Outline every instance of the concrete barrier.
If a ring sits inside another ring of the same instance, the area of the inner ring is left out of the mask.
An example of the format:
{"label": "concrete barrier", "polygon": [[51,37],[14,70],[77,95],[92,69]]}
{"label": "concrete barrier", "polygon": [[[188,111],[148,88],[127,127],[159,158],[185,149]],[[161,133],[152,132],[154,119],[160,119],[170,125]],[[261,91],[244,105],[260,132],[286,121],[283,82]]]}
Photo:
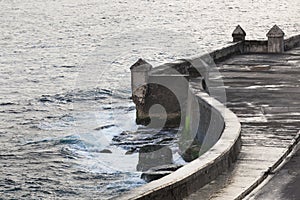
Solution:
{"label": "concrete barrier", "polygon": [[115,199],[126,200],[133,199],[162,200],[160,199],[169,200],[174,200],[181,199],[196,191],[197,190],[214,179],[235,161],[240,150],[241,144],[241,139],[240,134],[241,126],[236,115],[219,102],[204,92],[193,90],[196,99],[202,104],[206,104],[206,106],[212,108],[212,112],[216,113],[220,117],[224,120],[224,128],[220,137],[216,144],[214,144],[205,154],[169,175],[155,181],[149,183],[139,188],[137,188],[122,196]]}
{"label": "concrete barrier", "polygon": [[[202,90],[196,90],[191,88],[193,92],[188,95],[187,106],[196,107],[192,105],[198,103],[200,109],[195,111],[187,109],[187,114],[191,119],[191,129],[197,129],[196,139],[201,142],[203,137],[209,135],[209,131],[206,126],[206,120],[212,120],[211,115],[215,115],[213,118],[218,125],[213,127],[212,132],[216,133],[211,141],[207,146],[206,152],[198,158],[169,175],[140,187],[135,189],[124,195],[116,198],[121,200],[138,199],[153,200],[157,199],[172,200],[182,199],[216,178],[221,173],[227,170],[236,159],[241,147],[241,126],[236,115],[215,99],[211,97]],[[300,46],[300,35],[295,36],[285,40],[282,45],[283,33],[278,39],[276,34],[267,34],[272,41],[267,41],[245,40],[246,33],[241,32],[242,36],[235,39],[233,44],[218,50],[214,51],[207,55],[200,56],[200,59],[212,58],[216,63],[226,59],[233,55],[249,53],[281,53],[283,44],[285,50]],[[168,63],[152,69],[149,73],[149,77],[159,74],[166,74],[171,69],[175,70],[189,78],[199,75],[205,80],[207,75],[205,72],[201,74],[198,69],[193,70],[192,59],[183,59],[172,63]],[[201,113],[209,112],[210,114],[201,117]],[[278,28],[274,26],[271,30],[275,27],[277,32]]]}
{"label": "concrete barrier", "polygon": [[214,51],[209,54],[212,59],[213,57],[214,62],[216,62],[216,63],[224,60],[230,57],[230,56],[237,55],[243,53],[244,53],[244,42],[242,41],[243,42],[238,42],[228,46],[221,49],[217,50]]}
{"label": "concrete barrier", "polygon": [[297,36],[294,36],[285,40],[284,43],[285,52],[286,51],[292,49],[296,47],[300,47],[300,35],[295,35]]}
{"label": "concrete barrier", "polygon": [[267,40],[263,41],[253,40],[248,40],[243,43],[243,53],[267,53],[268,51],[268,42]]}

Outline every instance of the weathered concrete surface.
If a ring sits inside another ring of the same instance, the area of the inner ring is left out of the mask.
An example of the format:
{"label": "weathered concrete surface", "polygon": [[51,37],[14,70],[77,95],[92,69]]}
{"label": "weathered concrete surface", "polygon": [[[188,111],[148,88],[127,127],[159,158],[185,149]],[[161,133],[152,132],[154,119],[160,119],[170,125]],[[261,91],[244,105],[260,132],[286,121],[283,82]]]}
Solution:
{"label": "weathered concrete surface", "polygon": [[253,200],[263,200],[267,199],[286,200],[299,200],[300,196],[300,192],[299,188],[300,184],[300,145],[298,145],[297,150],[295,152],[283,167],[277,172],[275,174],[269,181],[268,183],[263,186],[260,190],[252,195],[251,195],[246,199]]}
{"label": "weathered concrete surface", "polygon": [[242,124],[242,150],[234,167],[229,172],[224,174],[189,197],[188,199],[238,199],[244,196],[248,189],[255,186],[268,174],[269,168],[274,166],[284,156],[300,129],[300,47],[282,54],[259,54],[237,55],[219,64],[220,69],[226,89],[227,97],[227,107],[231,109],[239,118]]}

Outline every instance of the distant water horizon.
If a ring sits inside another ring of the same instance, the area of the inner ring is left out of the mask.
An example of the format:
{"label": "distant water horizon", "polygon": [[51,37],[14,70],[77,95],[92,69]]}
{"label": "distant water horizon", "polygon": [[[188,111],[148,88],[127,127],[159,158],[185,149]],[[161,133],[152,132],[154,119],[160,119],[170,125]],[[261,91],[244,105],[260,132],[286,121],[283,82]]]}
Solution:
{"label": "distant water horizon", "polygon": [[64,0],[60,1],[50,0],[1,0],[0,5],[1,14],[0,33],[0,90],[0,198],[9,199],[54,198],[107,199],[144,184],[135,168],[137,160],[137,153],[127,157],[122,156],[126,150],[112,147],[110,155],[98,153],[104,149],[110,148],[111,139],[124,131],[136,131],[134,103],[130,100],[130,66],[140,58],[144,58],[154,66],[177,59],[193,57],[227,45],[232,41],[231,34],[238,23],[247,33],[246,39],[266,39],[266,33],[276,23],[289,37],[300,33],[300,2],[292,0],[283,1],[251,0],[229,0],[200,1],[192,0],[174,1],[166,0],[114,1],[102,0],[78,1]]}

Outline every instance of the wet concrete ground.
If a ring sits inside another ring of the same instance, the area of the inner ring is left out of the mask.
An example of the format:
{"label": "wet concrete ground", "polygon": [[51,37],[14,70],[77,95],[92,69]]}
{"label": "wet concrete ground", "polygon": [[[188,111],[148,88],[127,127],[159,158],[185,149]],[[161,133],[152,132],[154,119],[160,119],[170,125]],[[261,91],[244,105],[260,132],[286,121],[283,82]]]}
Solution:
{"label": "wet concrete ground", "polygon": [[[242,149],[236,163],[230,171],[221,175],[214,181],[202,188],[187,199],[233,199],[244,197],[246,191],[250,188],[258,184],[267,173],[270,168],[286,153],[289,146],[293,143],[293,139],[299,135],[300,126],[300,47],[282,54],[257,54],[237,55],[219,64],[219,67],[226,90],[227,98],[227,107],[231,109],[239,118],[242,126]],[[288,166],[286,171],[281,172],[281,177],[278,177],[279,182],[273,181],[276,186],[266,185],[263,194],[274,194],[274,191],[281,185],[283,193],[283,199],[287,199],[295,195],[299,197],[298,192],[299,179],[297,175],[299,171],[288,171],[299,167],[299,152]],[[294,173],[294,178],[287,178],[284,173],[288,174],[290,172]],[[268,199],[266,196],[256,197],[262,199]]]}
{"label": "wet concrete ground", "polygon": [[291,157],[285,165],[277,172],[274,175],[266,184],[259,189],[259,191],[249,196],[249,200],[264,200],[268,199],[285,200],[300,200],[300,189],[299,191],[300,184],[300,144],[297,149],[298,149]]}

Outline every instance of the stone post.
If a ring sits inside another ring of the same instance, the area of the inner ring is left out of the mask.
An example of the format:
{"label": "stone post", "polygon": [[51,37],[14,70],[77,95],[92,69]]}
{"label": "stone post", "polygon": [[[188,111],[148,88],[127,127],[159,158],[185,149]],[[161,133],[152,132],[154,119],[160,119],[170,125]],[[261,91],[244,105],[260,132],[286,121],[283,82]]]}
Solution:
{"label": "stone post", "polygon": [[149,75],[150,70],[151,72],[152,66],[144,60],[143,59],[139,59],[137,62],[130,67],[131,73],[131,85],[132,93],[133,95],[136,90],[136,89],[143,85],[145,85],[148,83]]}
{"label": "stone post", "polygon": [[234,42],[244,41],[245,40],[246,32],[242,29],[240,25],[238,25],[235,30],[234,30],[232,34],[233,39],[233,43]]}
{"label": "stone post", "polygon": [[284,52],[284,35],[285,35],[283,31],[276,25],[275,24],[267,34],[268,40],[268,53],[280,53]]}

